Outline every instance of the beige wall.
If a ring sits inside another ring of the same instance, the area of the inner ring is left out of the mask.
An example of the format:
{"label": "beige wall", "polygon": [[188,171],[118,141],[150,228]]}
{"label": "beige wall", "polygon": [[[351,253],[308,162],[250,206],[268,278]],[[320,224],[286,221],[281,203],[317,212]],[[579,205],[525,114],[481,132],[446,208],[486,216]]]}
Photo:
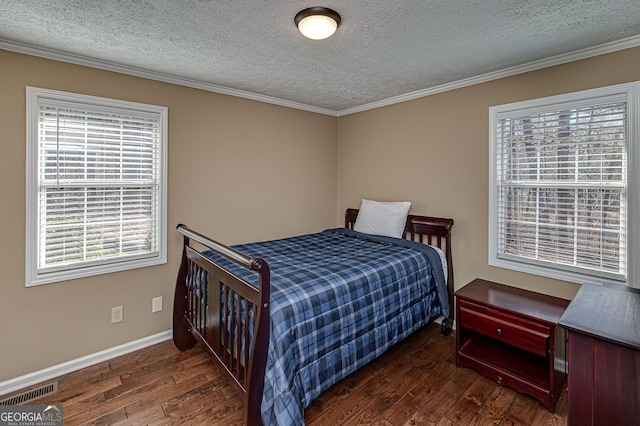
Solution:
{"label": "beige wall", "polygon": [[488,189],[489,171],[488,110],[490,106],[632,81],[640,80],[640,48],[635,48],[477,85],[343,117],[338,120],[338,215],[347,206],[357,205],[361,198],[413,201],[411,213],[450,217],[454,219],[453,243],[455,286],[459,288],[475,278],[479,277],[571,299],[579,286],[572,284],[488,266]]}
{"label": "beige wall", "polygon": [[[336,118],[13,53],[0,50],[0,178],[5,184],[0,187],[0,235],[5,237],[0,249],[0,381],[19,376],[169,329],[174,278],[180,251],[180,237],[172,230],[177,223],[185,223],[223,242],[236,243],[311,232],[341,224],[345,207],[358,206],[361,198],[413,201],[412,213],[455,218],[453,246],[457,289],[476,276],[571,299],[578,286],[487,266],[488,177],[488,110],[489,106],[640,79],[640,47],[486,83],[352,115]],[[26,85],[169,106],[169,261],[166,265],[30,288],[24,287],[25,189],[25,89]],[[124,322],[110,325],[110,307],[124,305]],[[164,295],[165,304],[163,312],[151,315],[151,298]]]}
{"label": "beige wall", "polygon": [[[181,239],[174,230],[177,223],[184,223],[223,242],[235,243],[315,231],[335,226],[337,175],[336,118],[272,105],[0,50],[0,181],[0,233],[3,237],[0,252],[0,382],[170,329],[174,281],[179,259]],[[168,219],[169,227],[168,264],[164,265],[29,288],[25,288],[25,170],[26,140],[25,105],[26,85],[166,106],[169,110],[169,178]],[[111,307],[124,305],[124,322],[110,325]],[[151,298],[164,296],[164,311],[151,314]]]}

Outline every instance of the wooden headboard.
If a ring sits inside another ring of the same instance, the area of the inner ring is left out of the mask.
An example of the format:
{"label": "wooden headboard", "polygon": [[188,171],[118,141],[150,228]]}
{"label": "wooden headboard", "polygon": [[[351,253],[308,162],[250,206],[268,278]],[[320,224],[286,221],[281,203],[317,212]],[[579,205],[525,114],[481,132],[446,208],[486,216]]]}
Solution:
{"label": "wooden headboard", "polygon": [[[405,227],[405,234],[404,238],[410,240],[434,246],[440,248],[445,254],[447,262],[447,281],[450,309],[450,319],[453,319],[453,296],[454,290],[453,267],[451,247],[451,232],[454,220],[452,219],[417,215],[408,215]],[[353,229],[355,224],[359,209],[350,208],[345,211],[345,228]]]}

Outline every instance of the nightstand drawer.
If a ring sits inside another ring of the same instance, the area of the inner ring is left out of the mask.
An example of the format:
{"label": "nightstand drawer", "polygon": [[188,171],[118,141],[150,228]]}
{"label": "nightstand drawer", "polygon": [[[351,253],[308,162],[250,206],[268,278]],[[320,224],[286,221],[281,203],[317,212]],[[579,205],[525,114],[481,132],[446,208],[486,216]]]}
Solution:
{"label": "nightstand drawer", "polygon": [[479,305],[459,300],[460,318],[465,327],[486,336],[490,337],[507,344],[513,345],[527,351],[544,357],[548,355],[549,345],[550,329],[542,324],[528,321],[525,319],[511,316],[507,314]]}
{"label": "nightstand drawer", "polygon": [[[487,377],[492,379],[502,386],[508,386],[519,392],[528,394],[543,400],[550,398],[549,382],[545,383],[526,377],[520,376],[509,371],[508,367],[496,365],[479,358],[473,355],[460,354],[460,366],[472,368]],[[537,370],[544,369],[540,364],[536,363],[533,368]]]}

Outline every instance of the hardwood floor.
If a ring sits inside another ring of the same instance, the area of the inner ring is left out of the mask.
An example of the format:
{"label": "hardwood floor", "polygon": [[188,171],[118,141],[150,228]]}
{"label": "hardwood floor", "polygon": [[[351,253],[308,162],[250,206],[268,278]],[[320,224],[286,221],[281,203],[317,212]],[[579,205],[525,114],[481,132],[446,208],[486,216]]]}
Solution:
{"label": "hardwood floor", "polygon": [[[469,369],[457,369],[455,365],[455,338],[442,336],[437,325],[430,325],[393,347],[381,357],[338,383],[317,398],[304,412],[307,425],[383,425],[387,426],[418,425],[566,425],[566,389],[562,394],[554,415],[534,399],[500,386]],[[242,402],[215,365],[199,347],[181,353],[168,341],[64,376],[59,378],[58,392],[29,404],[62,404],[65,426],[88,424],[148,425],[242,425]]]}

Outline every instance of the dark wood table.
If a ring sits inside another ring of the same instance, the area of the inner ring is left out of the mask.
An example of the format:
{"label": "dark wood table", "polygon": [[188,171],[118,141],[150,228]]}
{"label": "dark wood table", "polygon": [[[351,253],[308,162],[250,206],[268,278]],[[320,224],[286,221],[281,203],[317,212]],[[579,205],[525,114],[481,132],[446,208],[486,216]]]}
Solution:
{"label": "dark wood table", "polygon": [[568,330],[568,424],[573,425],[640,425],[640,292],[625,286],[607,285],[601,286],[584,284],[580,289],[560,320],[560,325]]}

